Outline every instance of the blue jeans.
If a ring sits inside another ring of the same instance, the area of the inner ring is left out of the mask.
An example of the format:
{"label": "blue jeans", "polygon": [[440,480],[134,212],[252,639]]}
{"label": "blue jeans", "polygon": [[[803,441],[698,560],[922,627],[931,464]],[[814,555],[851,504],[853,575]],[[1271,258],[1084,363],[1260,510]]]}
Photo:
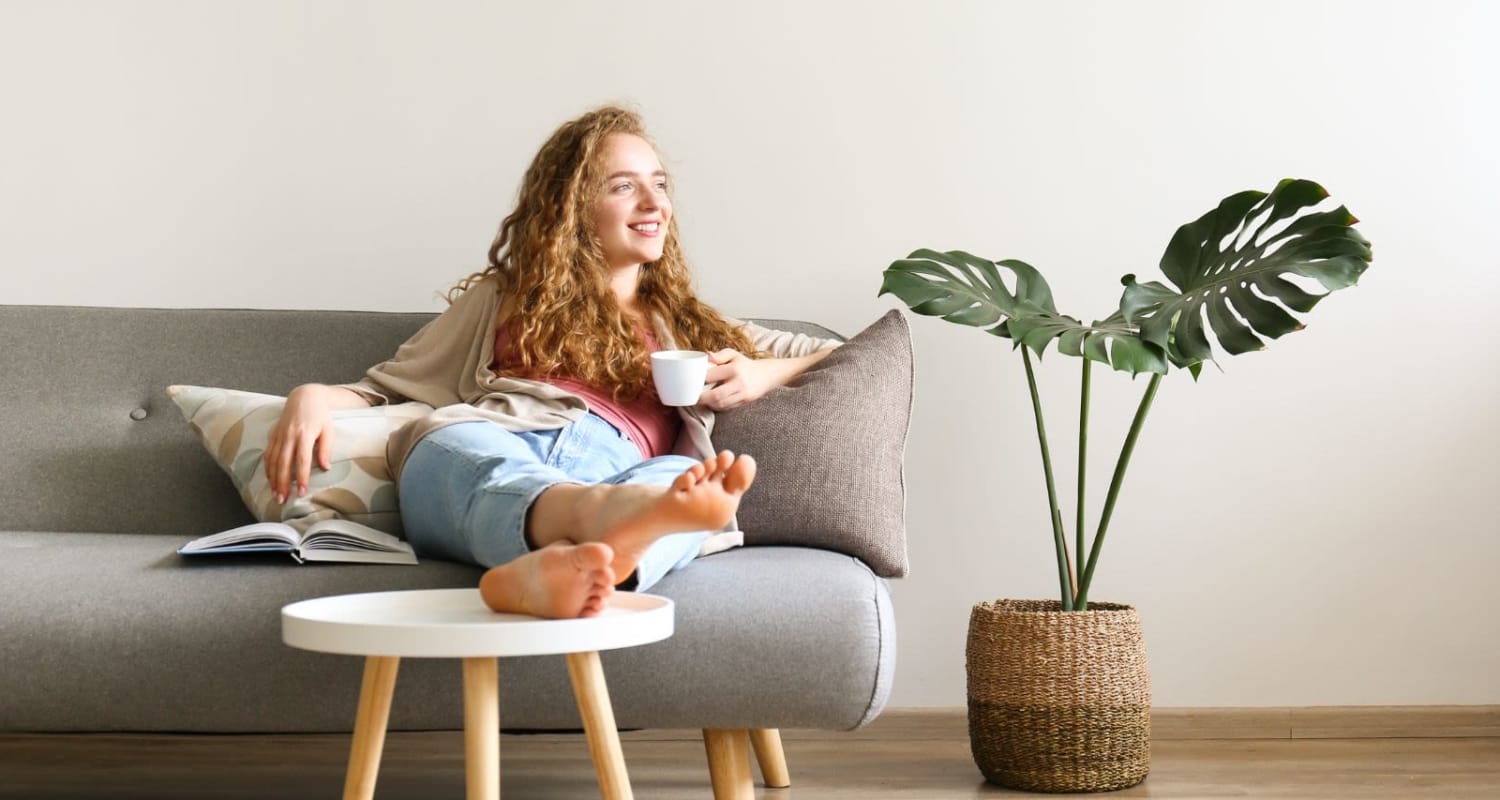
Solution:
{"label": "blue jeans", "polygon": [[[524,535],[529,507],[544,490],[559,483],[667,485],[698,461],[684,456],[668,455],[642,461],[638,448],[603,419],[591,413],[561,429],[514,433],[484,420],[444,426],[422,438],[408,456],[397,487],[405,535],[419,556],[472,563],[488,568],[509,562],[532,550]],[[669,534],[656,541],[637,564],[635,589],[646,590],[670,571],[692,562],[710,531]]]}

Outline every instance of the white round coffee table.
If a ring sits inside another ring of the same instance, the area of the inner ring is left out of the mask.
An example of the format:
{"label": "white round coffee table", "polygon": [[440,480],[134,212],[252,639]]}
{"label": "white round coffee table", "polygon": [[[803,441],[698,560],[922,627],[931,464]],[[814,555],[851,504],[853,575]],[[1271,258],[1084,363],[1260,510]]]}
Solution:
{"label": "white round coffee table", "polygon": [[290,646],[314,651],[365,656],[366,661],[344,794],[345,800],[373,797],[400,657],[462,658],[463,664],[467,797],[471,800],[499,798],[499,718],[497,657],[551,654],[564,654],[604,799],[633,798],[598,652],[663,640],[673,634],[673,604],[669,599],[648,594],[615,593],[599,617],[553,620],[491,611],[482,601],[478,589],[441,589],[342,595],[295,602],[282,608],[283,641]]}

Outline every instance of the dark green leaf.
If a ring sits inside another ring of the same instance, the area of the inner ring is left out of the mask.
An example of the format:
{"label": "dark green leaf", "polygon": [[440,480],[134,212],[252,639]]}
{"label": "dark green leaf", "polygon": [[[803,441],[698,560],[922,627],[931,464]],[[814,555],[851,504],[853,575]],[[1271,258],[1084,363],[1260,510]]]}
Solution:
{"label": "dark green leaf", "polygon": [[1254,329],[1273,339],[1302,328],[1302,324],[1277,304],[1261,298],[1250,292],[1239,292],[1229,296],[1234,309],[1247,320]]}
{"label": "dark green leaf", "polygon": [[1080,320],[1058,313],[1050,287],[1037,269],[1019,260],[989,261],[962,251],[941,252],[923,248],[888,266],[880,294],[893,293],[915,312],[981,328],[995,336],[1008,338],[1042,356],[1051,340],[1058,339],[1060,353],[1085,357],[1134,374],[1144,371],[1163,373],[1169,368],[1164,347],[1140,342],[1136,326],[1126,322],[1118,312],[1107,320],[1085,326]]}
{"label": "dark green leaf", "polygon": [[1210,345],[1203,328],[1201,312],[1195,311],[1184,314],[1176,328],[1172,333],[1172,338],[1176,345],[1177,352],[1181,353],[1192,364],[1211,359],[1212,353]]}
{"label": "dark green leaf", "polygon": [[1232,355],[1263,349],[1264,345],[1251,331],[1249,327],[1242,323],[1229,312],[1226,299],[1220,294],[1214,294],[1205,304],[1210,325],[1221,346]]}
{"label": "dark green leaf", "polygon": [[1058,338],[1058,347],[1060,352],[1072,356],[1083,356],[1082,344],[1087,337],[1087,331],[1080,329],[1070,329],[1061,333]]}
{"label": "dark green leaf", "polygon": [[1314,295],[1306,292],[1294,284],[1279,276],[1266,274],[1258,276],[1253,280],[1255,284],[1264,293],[1273,297],[1291,309],[1304,313],[1310,312],[1317,303],[1325,295]]}
{"label": "dark green leaf", "polygon": [[1112,341],[1110,356],[1116,370],[1129,371],[1133,375],[1145,372],[1164,374],[1168,371],[1168,364],[1164,354],[1161,350],[1135,337],[1115,337]]}
{"label": "dark green leaf", "polygon": [[[1203,324],[1204,314],[1220,348],[1231,355],[1264,348],[1261,337],[1276,338],[1304,327],[1292,312],[1308,313],[1324,295],[1311,294],[1285,278],[1291,274],[1317,281],[1329,293],[1355,284],[1373,257],[1369,243],[1351,227],[1359,221],[1344,207],[1322,212],[1311,210],[1329,196],[1323,188],[1310,180],[1282,180],[1270,194],[1248,190],[1227,197],[1213,210],[1179,228],[1167,246],[1160,265],[1172,287],[1156,282],[1138,283],[1133,275],[1126,275],[1119,308],[1124,321],[1139,326],[1141,340],[1165,350],[1172,364],[1190,367],[1213,357]],[[1283,222],[1285,226],[1273,234],[1270,230]]]}

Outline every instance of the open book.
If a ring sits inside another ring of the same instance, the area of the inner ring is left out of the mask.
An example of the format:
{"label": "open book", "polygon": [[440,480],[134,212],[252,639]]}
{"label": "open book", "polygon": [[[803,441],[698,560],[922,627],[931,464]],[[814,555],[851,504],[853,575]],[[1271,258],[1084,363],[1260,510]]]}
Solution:
{"label": "open book", "polygon": [[180,555],[204,555],[251,552],[287,552],[300,563],[311,561],[405,564],[416,565],[418,561],[410,545],[389,534],[352,521],[332,518],[312,523],[303,534],[284,522],[258,522],[199,538],[189,542],[177,551]]}

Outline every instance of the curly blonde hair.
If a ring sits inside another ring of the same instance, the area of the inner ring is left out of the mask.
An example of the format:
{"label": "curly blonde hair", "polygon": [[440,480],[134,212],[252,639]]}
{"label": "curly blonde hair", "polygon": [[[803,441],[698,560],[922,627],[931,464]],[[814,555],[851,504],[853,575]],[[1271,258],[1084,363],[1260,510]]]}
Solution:
{"label": "curly blonde hair", "polygon": [[[515,210],[503,220],[488,255],[489,267],[462,280],[447,293],[450,302],[488,276],[496,276],[498,290],[514,299],[512,343],[521,374],[530,377],[566,376],[612,392],[617,402],[632,400],[653,390],[647,348],[610,289],[610,271],[593,224],[593,207],[605,192],[605,142],[611,134],[631,134],[650,142],[639,115],[627,109],[607,105],[560,126],[542,146],[524,175]],[[711,351],[729,348],[756,355],[747,335],[695,296],[690,271],[679,243],[676,215],[671,215],[661,259],[642,266],[637,297],[645,310],[662,315],[681,348]]]}

